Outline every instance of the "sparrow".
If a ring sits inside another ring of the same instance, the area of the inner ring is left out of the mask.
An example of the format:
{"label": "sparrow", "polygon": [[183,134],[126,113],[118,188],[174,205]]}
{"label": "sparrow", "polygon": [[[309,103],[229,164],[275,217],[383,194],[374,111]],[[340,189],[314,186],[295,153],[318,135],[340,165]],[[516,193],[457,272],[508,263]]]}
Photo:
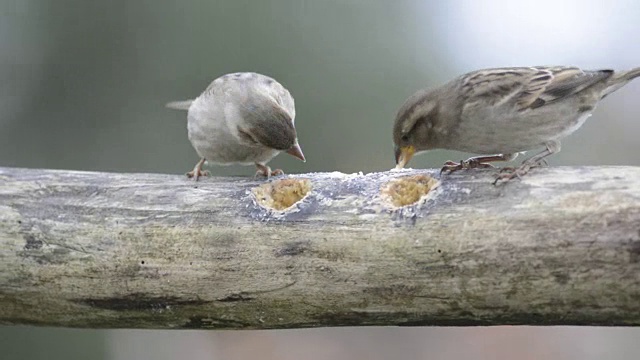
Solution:
{"label": "sparrow", "polygon": [[279,169],[273,171],[266,165],[270,160],[283,151],[301,160],[306,161],[298,140],[294,122],[295,116],[294,100],[288,90],[271,77],[252,72],[240,72],[223,75],[217,78],[195,99],[170,102],[165,105],[169,108],[188,111],[187,120],[188,138],[201,160],[186,174],[189,178],[193,178],[197,181],[199,177],[209,175],[202,168],[205,162],[223,165],[238,164],[247,165],[254,164],[257,168],[256,176],[265,176],[282,175],[283,171]]}
{"label": "sparrow", "polygon": [[599,101],[640,75],[640,68],[624,71],[602,70],[583,70],[577,67],[561,66],[537,66],[484,69],[464,74],[437,88],[420,90],[407,99],[397,113],[393,130],[396,168],[403,168],[416,153],[432,149],[447,149],[482,154],[459,162],[447,161],[441,171],[451,172],[463,169],[494,167],[489,163],[497,161],[512,161],[519,153],[541,147],[545,149],[527,159],[518,167],[504,167],[493,182],[506,181],[527,174],[531,168],[545,164],[547,156],[557,153],[561,150],[561,140],[581,127],[594,110]]}

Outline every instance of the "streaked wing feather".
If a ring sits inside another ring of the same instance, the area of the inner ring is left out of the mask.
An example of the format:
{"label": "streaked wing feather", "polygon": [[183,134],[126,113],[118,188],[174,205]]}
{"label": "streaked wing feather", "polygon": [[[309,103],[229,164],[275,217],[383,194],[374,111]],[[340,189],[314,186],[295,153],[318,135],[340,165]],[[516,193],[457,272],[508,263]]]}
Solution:
{"label": "streaked wing feather", "polygon": [[552,72],[546,69],[536,69],[538,70],[527,79],[520,94],[518,94],[516,104],[518,109],[522,110],[533,106],[537,107],[542,105],[538,100],[541,95],[546,89],[550,83],[554,80],[554,76]]}
{"label": "streaked wing feather", "polygon": [[610,77],[613,72],[609,70],[591,71],[584,71],[576,67],[534,67],[530,68],[508,68],[481,70],[467,75],[462,79],[462,94],[465,98],[465,107],[494,107],[509,103],[513,100],[518,111],[537,108],[549,103],[580,92],[589,87]]}
{"label": "streaked wing feather", "polygon": [[546,104],[578,93],[594,85],[607,79],[613,74],[613,70],[583,71],[577,68],[565,68],[558,71],[554,72],[554,80],[547,87],[540,97]]}
{"label": "streaked wing feather", "polygon": [[535,70],[531,68],[503,68],[499,69],[492,69],[482,70],[467,74],[463,78],[461,92],[466,104],[470,106],[497,106],[505,103],[521,93],[528,77]]}

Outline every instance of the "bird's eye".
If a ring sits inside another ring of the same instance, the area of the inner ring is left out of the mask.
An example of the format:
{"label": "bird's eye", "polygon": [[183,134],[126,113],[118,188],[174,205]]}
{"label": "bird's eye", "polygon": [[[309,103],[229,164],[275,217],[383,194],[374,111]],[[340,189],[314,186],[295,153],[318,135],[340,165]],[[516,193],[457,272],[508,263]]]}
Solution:
{"label": "bird's eye", "polygon": [[409,138],[408,135],[404,134],[406,135],[404,135],[401,137],[401,141],[406,142],[408,142]]}

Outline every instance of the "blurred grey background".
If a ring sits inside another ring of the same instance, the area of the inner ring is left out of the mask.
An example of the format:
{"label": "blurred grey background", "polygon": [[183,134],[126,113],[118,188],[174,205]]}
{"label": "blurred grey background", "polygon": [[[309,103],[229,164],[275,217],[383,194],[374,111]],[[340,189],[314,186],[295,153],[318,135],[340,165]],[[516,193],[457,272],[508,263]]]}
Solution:
{"label": "blurred grey background", "polygon": [[[227,0],[122,0],[100,1],[62,0],[1,0],[0,5],[0,166],[181,174],[191,169],[198,159],[186,136],[186,113],[164,109],[164,102],[197,96],[215,77],[234,71],[256,71],[274,77],[291,91],[296,100],[298,135],[308,161],[304,163],[283,154],[270,163],[291,173],[318,171],[366,172],[387,170],[393,166],[391,126],[396,111],[405,98],[421,87],[438,85],[462,73],[483,67],[568,64],[591,68],[624,69],[639,66],[640,2],[629,0],[603,2],[594,0],[480,1],[291,0],[287,1]],[[361,328],[231,332],[88,330],[0,327],[1,359],[251,359],[387,359],[391,358],[572,359],[636,359],[640,348],[637,329],[504,327],[456,329],[446,328]],[[552,165],[640,165],[640,81],[636,81],[604,100],[583,128],[563,142],[563,151],[549,160]],[[470,154],[436,151],[414,158],[411,167],[439,167],[446,159],[460,160]],[[255,170],[249,167],[212,167],[213,175],[253,175]]]}

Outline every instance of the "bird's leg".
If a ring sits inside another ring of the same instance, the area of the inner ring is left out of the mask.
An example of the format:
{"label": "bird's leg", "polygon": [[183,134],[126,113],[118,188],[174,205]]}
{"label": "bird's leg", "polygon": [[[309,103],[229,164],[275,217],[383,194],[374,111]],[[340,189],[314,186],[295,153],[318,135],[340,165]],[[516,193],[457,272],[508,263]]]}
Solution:
{"label": "bird's leg", "polygon": [[260,176],[268,177],[266,178],[268,179],[271,175],[271,171],[270,167],[263,164],[256,163],[257,170],[254,176],[256,178]]}
{"label": "bird's leg", "polygon": [[[548,166],[548,163],[546,159],[539,159],[538,162],[532,165],[531,164],[531,168],[540,167],[544,167]],[[508,166],[500,169],[499,173],[511,172],[515,171],[517,168],[518,167]],[[524,160],[523,163],[524,165]]]}
{"label": "bird's leg", "polygon": [[193,170],[187,173],[186,174],[188,178],[194,178],[196,182],[197,180],[198,182],[199,177],[204,176],[208,176],[209,172],[205,170],[203,172],[202,168],[206,160],[205,158],[202,158],[195,166]]}
{"label": "bird's leg", "polygon": [[461,160],[459,163],[451,161],[446,161],[441,169],[440,173],[446,172],[451,173],[456,171],[465,169],[482,168],[491,168],[495,167],[489,162],[502,161],[511,161],[517,157],[517,153],[512,154],[500,154],[487,156],[483,156],[473,157],[466,160]]}
{"label": "bird's leg", "polygon": [[500,173],[496,178],[494,182],[494,185],[501,181],[506,182],[515,178],[519,178],[525,175],[533,168],[548,165],[545,158],[553,154],[558,153],[561,149],[561,142],[553,140],[546,143],[546,149],[543,151],[527,159],[517,168],[508,168],[502,169]]}
{"label": "bird's leg", "polygon": [[256,163],[257,170],[254,177],[264,176],[265,177],[270,178],[270,176],[273,176],[284,175],[284,173],[282,169],[277,169],[272,171],[270,167],[263,164]]}

